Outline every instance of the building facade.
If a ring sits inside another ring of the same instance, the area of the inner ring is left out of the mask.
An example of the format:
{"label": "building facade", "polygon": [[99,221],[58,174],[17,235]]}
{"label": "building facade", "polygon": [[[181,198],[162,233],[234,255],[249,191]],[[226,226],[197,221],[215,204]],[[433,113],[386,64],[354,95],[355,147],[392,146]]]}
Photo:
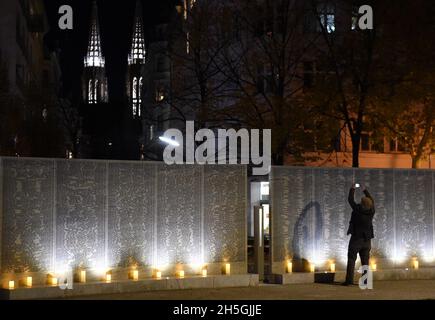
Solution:
{"label": "building facade", "polygon": [[159,24],[150,30],[148,38],[147,62],[143,70],[144,88],[143,94],[144,98],[143,103],[142,129],[141,146],[141,159],[158,160],[162,152],[158,137],[167,129],[173,127],[174,123],[171,119],[170,95],[171,91],[171,60],[169,57],[169,39],[168,24]]}
{"label": "building facade", "polygon": [[53,89],[57,94],[60,87],[60,70],[58,58],[56,52],[50,52],[44,44],[44,36],[48,29],[48,24],[43,0],[18,1],[16,0],[5,0],[0,2],[0,59],[6,68],[9,91],[13,94],[23,98],[26,87],[31,86],[48,89]]}
{"label": "building facade", "polygon": [[7,120],[2,122],[0,129],[0,154],[11,156],[60,156],[64,154],[63,135],[59,119],[59,110],[58,105],[62,87],[58,50],[49,44],[46,37],[49,27],[45,5],[43,0],[5,0],[0,2],[0,110],[0,117]]}

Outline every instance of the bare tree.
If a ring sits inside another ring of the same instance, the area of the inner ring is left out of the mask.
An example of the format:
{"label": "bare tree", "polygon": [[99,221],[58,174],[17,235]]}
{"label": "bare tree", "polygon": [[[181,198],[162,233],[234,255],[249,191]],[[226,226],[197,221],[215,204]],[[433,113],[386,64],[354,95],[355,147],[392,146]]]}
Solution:
{"label": "bare tree", "polygon": [[[317,18],[318,31],[322,34],[323,41],[317,52],[317,62],[325,72],[326,76],[319,80],[308,97],[317,108],[319,113],[343,123],[350,136],[352,144],[352,167],[359,167],[359,156],[361,141],[361,136],[365,128],[367,117],[370,112],[370,108],[375,86],[379,85],[378,78],[382,71],[378,31],[381,27],[379,20],[375,20],[375,28],[363,30],[359,28],[357,22],[359,18],[358,10],[360,3],[356,1],[350,3],[346,1],[327,1],[311,0],[311,7],[312,16]],[[371,5],[376,15],[384,17],[386,7],[381,5],[381,1],[364,1]],[[336,30],[337,16],[341,17],[341,30]]]}
{"label": "bare tree", "polygon": [[324,139],[327,135],[319,133],[329,129],[333,126],[326,125],[326,120],[316,116],[304,103],[302,98],[304,85],[301,73],[301,66],[308,55],[320,38],[317,34],[312,37],[306,37],[303,31],[305,7],[302,1],[288,0],[277,1],[267,0],[256,2],[241,0],[231,0],[230,6],[238,20],[238,29],[241,37],[229,47],[220,62],[221,70],[230,80],[236,89],[236,103],[231,107],[221,111],[239,120],[241,126],[257,128],[272,128],[272,160],[274,164],[283,164],[285,156],[289,153],[296,160],[302,160],[306,150],[311,150],[315,148],[323,148],[331,143],[328,138],[326,144]]}
{"label": "bare tree", "polygon": [[[433,53],[435,49],[435,42],[427,39],[432,39],[435,32],[435,5],[432,1],[416,0],[411,4],[401,0],[396,2],[390,8],[391,12],[395,13],[388,30],[390,36],[388,51],[385,55],[389,60],[384,62],[387,67],[385,86],[379,87],[376,93],[375,108],[371,118],[377,128],[391,139],[396,139],[411,156],[413,169],[421,167],[421,162],[428,157],[435,147],[435,64]],[[408,26],[405,30],[401,25],[406,19]]]}
{"label": "bare tree", "polygon": [[[169,124],[174,128],[183,129],[187,120],[194,120],[197,128],[210,128],[217,127],[222,123],[222,119],[217,117],[217,111],[228,96],[228,80],[221,72],[217,62],[219,56],[221,56],[228,45],[229,41],[226,17],[226,7],[219,2],[210,0],[200,1],[184,0],[184,6],[178,6],[178,14],[169,26],[170,31],[168,35],[169,41],[168,47],[157,48],[157,55],[165,55],[170,64],[169,70],[170,76],[168,87],[163,89],[162,98],[156,97],[157,102],[145,116],[147,122],[161,128]],[[161,152],[156,152],[155,146],[151,141],[144,152],[149,158],[156,160]]]}

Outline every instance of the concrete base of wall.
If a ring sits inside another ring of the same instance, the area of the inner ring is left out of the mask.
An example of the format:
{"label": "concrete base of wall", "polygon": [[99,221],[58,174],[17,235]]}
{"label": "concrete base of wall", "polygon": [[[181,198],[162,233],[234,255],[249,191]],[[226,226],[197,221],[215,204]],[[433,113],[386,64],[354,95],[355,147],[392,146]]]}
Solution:
{"label": "concrete base of wall", "polygon": [[275,274],[266,276],[266,280],[267,279],[269,283],[282,284],[295,284],[314,283],[314,273],[288,273],[284,274]]}
{"label": "concrete base of wall", "polygon": [[[308,273],[300,273],[296,272],[292,273],[278,274],[269,275],[267,279],[270,283],[283,284],[296,284],[313,283],[344,282],[346,274],[345,271],[340,271],[333,273],[328,272]],[[394,280],[420,280],[435,279],[435,268],[429,268],[411,269],[394,269],[378,270],[373,272],[373,281]],[[355,273],[354,282],[358,284],[358,280],[361,274]]]}
{"label": "concrete base of wall", "polygon": [[[20,287],[24,287],[25,280],[30,275],[33,279],[33,286],[45,286],[50,283],[49,281],[50,275],[55,274],[48,271],[44,272],[9,273],[4,273],[0,274],[0,288],[8,288],[9,281],[12,280]],[[177,273],[178,267],[182,267],[185,273],[186,278],[194,277],[202,273],[199,266],[183,265],[167,265],[162,271],[162,277],[166,278],[167,277],[173,278]],[[117,281],[129,280],[131,275],[132,268],[115,267],[107,269],[112,275],[112,280]],[[105,271],[101,270],[84,269],[86,272],[86,278],[88,283],[99,282],[105,280]],[[209,276],[217,276],[225,274],[224,269],[226,263],[209,263],[206,265]],[[136,268],[139,274],[139,280],[153,278],[155,271],[151,266],[140,266]],[[246,262],[231,262],[231,275],[246,274],[247,272],[247,266]],[[74,277],[78,277],[78,268],[74,272]]]}
{"label": "concrete base of wall", "polygon": [[17,288],[12,290],[6,289],[0,289],[0,299],[7,300],[46,299],[53,299],[82,296],[121,293],[129,293],[156,290],[173,290],[186,289],[209,288],[241,287],[258,286],[259,282],[258,274],[241,274],[237,275],[226,275],[218,276],[175,278],[149,279],[134,281],[130,280],[116,281],[108,283],[103,282],[81,283],[74,283],[72,290],[63,290],[56,286],[38,286],[30,288]]}

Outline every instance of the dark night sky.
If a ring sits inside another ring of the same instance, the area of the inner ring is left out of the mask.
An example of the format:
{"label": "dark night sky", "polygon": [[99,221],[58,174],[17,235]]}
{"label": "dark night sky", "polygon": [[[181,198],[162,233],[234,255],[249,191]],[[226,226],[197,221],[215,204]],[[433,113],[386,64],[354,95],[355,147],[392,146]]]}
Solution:
{"label": "dark night sky", "polygon": [[[72,93],[73,101],[80,96],[80,79],[83,66],[83,58],[85,54],[88,40],[90,18],[91,0],[45,0],[50,26],[50,32],[46,35],[46,40],[50,47],[59,47],[61,51],[61,63],[65,93]],[[110,99],[114,102],[121,101],[123,97],[128,53],[130,46],[132,27],[136,0],[124,0],[120,1],[104,0],[99,0],[98,4],[103,53],[106,59],[106,69],[108,78]],[[142,0],[144,15],[145,33],[147,33],[153,25],[166,21],[174,8],[174,0]],[[58,20],[60,16],[58,12],[59,7],[64,4],[72,6],[74,15],[74,27],[72,31],[66,31],[58,29]]]}

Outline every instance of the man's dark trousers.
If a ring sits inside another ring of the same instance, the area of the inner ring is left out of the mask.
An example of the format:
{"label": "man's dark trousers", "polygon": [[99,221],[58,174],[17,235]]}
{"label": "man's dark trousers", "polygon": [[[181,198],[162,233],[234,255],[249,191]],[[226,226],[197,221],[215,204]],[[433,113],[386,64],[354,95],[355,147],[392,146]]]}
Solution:
{"label": "man's dark trousers", "polygon": [[371,239],[367,240],[360,237],[356,237],[352,236],[349,243],[348,252],[348,258],[346,278],[346,283],[353,283],[355,264],[357,258],[357,254],[359,254],[362,266],[369,265],[369,258],[371,247]]}

